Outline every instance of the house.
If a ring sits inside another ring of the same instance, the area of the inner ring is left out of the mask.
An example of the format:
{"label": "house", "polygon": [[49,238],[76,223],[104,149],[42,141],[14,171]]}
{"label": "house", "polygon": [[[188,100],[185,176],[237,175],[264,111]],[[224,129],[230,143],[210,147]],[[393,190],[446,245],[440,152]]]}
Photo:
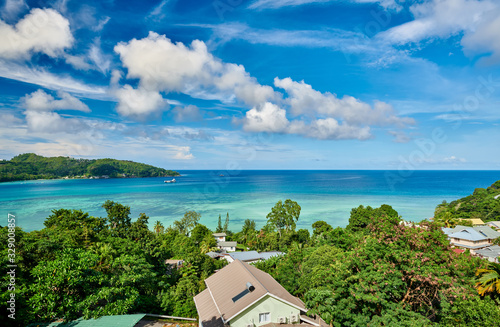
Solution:
{"label": "house", "polygon": [[167,259],[166,261],[165,259],[165,263],[170,269],[179,268],[183,266],[184,260],[178,259]]}
{"label": "house", "polygon": [[217,246],[220,250],[228,252],[232,252],[236,251],[237,242],[230,241],[227,241],[223,242],[219,242],[218,241]]}
{"label": "house", "polygon": [[500,221],[491,221],[486,223],[489,227],[493,228],[498,231],[500,230]]}
{"label": "house", "polygon": [[217,247],[221,250],[228,252],[232,252],[236,251],[237,242],[230,241],[226,241],[226,233],[212,233],[213,236],[217,242]]}
{"label": "house", "polygon": [[461,220],[466,221],[470,222],[473,226],[481,225],[485,225],[485,224],[481,219],[475,218],[471,218],[473,219],[463,219]]}
{"label": "house", "polygon": [[494,230],[487,226],[478,226],[470,227],[458,225],[454,228],[442,228],[443,232],[448,235],[448,239],[449,238],[452,245],[460,248],[469,249],[471,254],[475,254],[477,250],[487,247],[491,245],[493,240],[500,236],[500,233]]}
{"label": "house", "polygon": [[288,292],[273,278],[268,274],[240,260],[236,260],[205,280],[206,289],[193,298],[198,312],[200,327],[222,327],[226,326],[237,327],[271,327],[275,324],[298,324],[295,326],[322,327],[328,326],[321,318],[306,316],[307,309],[302,301]]}
{"label": "house", "polygon": [[482,249],[476,251],[476,255],[482,258],[484,258],[491,262],[498,263],[500,263],[498,259],[500,255],[500,246],[498,245],[491,245],[493,246],[486,247]]}
{"label": "house", "polygon": [[225,234],[227,233],[214,233],[212,234],[216,241],[218,242],[222,241],[220,242],[224,242],[227,240],[225,239],[227,235]]}

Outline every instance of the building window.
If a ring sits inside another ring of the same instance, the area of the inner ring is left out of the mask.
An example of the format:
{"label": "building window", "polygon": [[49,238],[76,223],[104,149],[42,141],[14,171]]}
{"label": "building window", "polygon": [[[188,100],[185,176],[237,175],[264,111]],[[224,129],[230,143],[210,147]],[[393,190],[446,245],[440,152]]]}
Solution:
{"label": "building window", "polygon": [[268,322],[270,321],[270,314],[269,312],[267,313],[260,313],[259,316],[259,323]]}

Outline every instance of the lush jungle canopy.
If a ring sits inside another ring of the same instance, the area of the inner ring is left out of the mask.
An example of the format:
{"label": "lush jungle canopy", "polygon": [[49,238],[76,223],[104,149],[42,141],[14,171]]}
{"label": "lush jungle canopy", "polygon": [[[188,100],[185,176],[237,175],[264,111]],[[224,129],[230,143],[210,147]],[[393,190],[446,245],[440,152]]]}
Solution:
{"label": "lush jungle canopy", "polygon": [[26,153],[14,157],[10,160],[6,160],[0,161],[0,182],[23,180],[44,179],[49,179],[78,176],[83,177],[101,176],[105,175],[111,178],[122,177],[152,177],[179,176],[177,172],[160,168],[145,164],[128,161],[112,159],[77,159],[66,157],[45,157],[30,153]]}

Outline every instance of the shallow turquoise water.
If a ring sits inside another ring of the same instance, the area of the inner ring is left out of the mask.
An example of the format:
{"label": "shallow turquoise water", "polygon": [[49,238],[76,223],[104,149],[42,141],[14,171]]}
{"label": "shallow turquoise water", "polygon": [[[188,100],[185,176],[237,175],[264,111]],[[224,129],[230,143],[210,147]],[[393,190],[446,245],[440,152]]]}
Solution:
{"label": "shallow turquoise water", "polygon": [[164,178],[114,179],[102,180],[50,180],[4,183],[0,183],[0,216],[5,216],[5,222],[0,221],[0,225],[6,225],[7,213],[15,213],[19,225],[28,231],[43,228],[43,222],[53,209],[63,208],[84,210],[95,216],[105,216],[105,211],[100,207],[107,199],[131,206],[133,220],[143,211],[149,216],[151,226],[157,219],[167,226],[181,217],[185,211],[194,210],[202,214],[201,222],[211,228],[216,226],[219,213],[224,219],[227,211],[230,216],[230,229],[237,231],[245,219],[254,219],[259,227],[265,224],[265,218],[271,207],[280,199],[293,199],[303,207],[297,228],[309,228],[315,220],[325,220],[333,226],[347,226],[350,209],[361,204],[377,206],[385,203],[391,205],[407,220],[418,221],[432,216],[436,205],[445,200],[450,201],[470,194],[478,187],[487,187],[500,178],[500,171],[415,171],[405,178],[396,171],[207,171],[180,171],[183,176],[176,178],[178,182],[174,184],[164,184]]}

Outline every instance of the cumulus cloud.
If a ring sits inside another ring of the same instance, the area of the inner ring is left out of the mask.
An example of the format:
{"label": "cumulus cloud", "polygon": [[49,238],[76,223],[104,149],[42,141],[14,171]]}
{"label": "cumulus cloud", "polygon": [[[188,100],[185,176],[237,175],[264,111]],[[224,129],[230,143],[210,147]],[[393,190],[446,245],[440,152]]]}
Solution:
{"label": "cumulus cloud", "polygon": [[257,81],[246,72],[243,66],[229,63],[225,63],[208,52],[204,41],[194,40],[189,47],[180,42],[174,43],[164,36],[151,32],[148,37],[140,40],[134,39],[126,43],[119,43],[114,50],[119,54],[123,64],[128,70],[127,78],[136,78],[140,80],[140,87],[150,91],[163,92],[180,92],[201,98],[205,94],[217,95],[220,99],[230,100],[234,99],[252,106],[276,97],[273,87],[260,85]]}
{"label": "cumulus cloud", "polygon": [[52,9],[41,9],[35,8],[14,26],[9,25],[0,20],[0,57],[7,58],[15,58],[28,56],[33,52],[39,52],[47,54],[48,56],[55,57],[61,54],[65,49],[70,47],[74,40],[70,30],[68,20],[56,11]]}
{"label": "cumulus cloud", "polygon": [[203,118],[200,111],[198,107],[194,105],[190,105],[183,107],[179,106],[175,107],[172,111],[174,114],[174,120],[177,122],[188,122],[199,121]]}
{"label": "cumulus cloud", "polygon": [[89,107],[84,103],[75,97],[65,92],[58,92],[58,99],[40,89],[32,93],[27,95],[21,99],[21,103],[26,110],[24,113],[25,115],[28,128],[28,131],[36,133],[78,133],[84,130],[90,129],[89,124],[77,118],[65,118],[53,111],[62,110],[70,110],[86,112],[90,112]]}
{"label": "cumulus cloud", "polygon": [[135,89],[129,85],[125,85],[123,88],[116,90],[116,95],[118,99],[117,111],[124,116],[146,116],[151,114],[168,108],[168,104],[164,100],[160,93],[156,91],[151,91],[141,87]]}
{"label": "cumulus cloud", "polygon": [[390,104],[378,101],[372,106],[353,97],[346,95],[340,98],[330,92],[322,93],[314,89],[303,81],[299,82],[294,81],[290,78],[279,79],[275,78],[274,82],[275,86],[284,89],[289,96],[286,100],[290,104],[291,112],[294,116],[305,115],[315,116],[317,114],[342,120],[348,124],[364,125],[397,125],[402,127],[408,124],[414,124],[414,119],[403,117],[398,117]]}
{"label": "cumulus cloud", "polygon": [[68,93],[62,91],[58,92],[59,100],[57,100],[51,95],[46,93],[40,89],[30,94],[25,96],[22,101],[26,109],[30,111],[42,111],[65,110],[74,110],[86,112],[90,112],[89,107],[81,101]]}
{"label": "cumulus cloud", "polygon": [[[175,43],[164,36],[151,32],[147,38],[119,43],[114,50],[119,54],[124,67],[128,70],[126,78],[140,80],[136,89],[127,84],[115,92],[118,99],[117,111],[122,115],[139,117],[161,111],[165,106],[166,101],[162,98],[162,93],[177,92],[187,94],[194,98],[217,99],[224,102],[232,101],[250,108],[242,119],[234,121],[241,123],[244,131],[295,134],[318,139],[357,139],[364,140],[372,137],[370,130],[370,125],[403,127],[414,123],[413,119],[398,116],[389,104],[377,101],[371,105],[348,95],[339,98],[333,93],[320,93],[304,82],[295,82],[291,78],[275,79],[274,87],[282,89],[289,95],[285,98],[271,86],[259,84],[241,65],[226,63],[210,54],[205,43],[196,39],[189,46],[179,42]],[[187,121],[201,118],[198,107],[192,106],[174,108],[173,113],[176,121]]]}
{"label": "cumulus cloud", "polygon": [[175,146],[176,153],[175,154],[173,157],[173,159],[180,160],[190,160],[195,158],[193,154],[189,151],[191,151],[191,148],[188,146]]}
{"label": "cumulus cloud", "polygon": [[320,119],[314,119],[308,123],[302,120],[295,120],[291,121],[287,119],[285,109],[280,108],[276,105],[271,103],[265,103],[262,107],[253,108],[247,112],[243,122],[243,130],[250,132],[264,132],[301,135],[306,137],[327,140],[354,139],[364,140],[372,137],[370,133],[370,128],[366,126],[353,126],[346,124],[341,124],[336,120],[332,118]]}
{"label": "cumulus cloud", "polygon": [[245,118],[243,122],[243,130],[250,132],[263,132],[282,133],[286,132],[290,122],[286,117],[286,110],[279,108],[277,105],[267,102],[262,106],[253,108],[246,112]]}
{"label": "cumulus cloud", "polygon": [[30,111],[25,112],[28,129],[30,132],[39,133],[77,133],[82,131],[88,129],[89,126],[80,120],[75,118],[65,118],[61,117],[58,113],[49,111],[48,112]]}

